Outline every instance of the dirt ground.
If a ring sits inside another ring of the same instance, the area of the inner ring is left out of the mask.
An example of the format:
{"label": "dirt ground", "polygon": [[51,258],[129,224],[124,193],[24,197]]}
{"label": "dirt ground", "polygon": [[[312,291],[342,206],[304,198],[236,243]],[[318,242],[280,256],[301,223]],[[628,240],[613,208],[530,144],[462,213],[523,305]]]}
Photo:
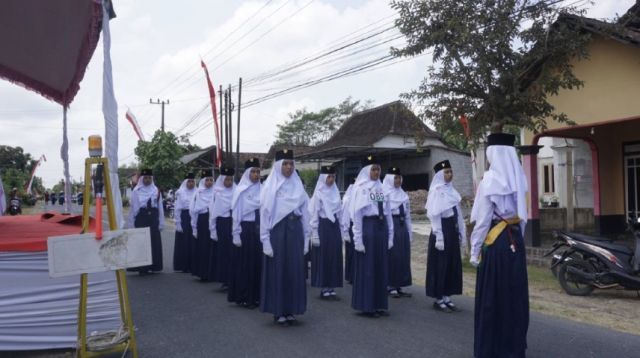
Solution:
{"label": "dirt ground", "polygon": [[[584,297],[569,296],[563,291],[558,282],[549,269],[529,266],[530,309],[544,314],[605,327],[624,332],[640,335],[640,296],[635,291],[613,290],[595,290],[590,296]],[[414,284],[424,286],[426,273],[426,251],[427,236],[419,234],[414,231],[414,238],[412,244],[412,271]],[[468,263],[468,259],[463,259],[463,295],[474,297],[476,273],[474,268]]]}

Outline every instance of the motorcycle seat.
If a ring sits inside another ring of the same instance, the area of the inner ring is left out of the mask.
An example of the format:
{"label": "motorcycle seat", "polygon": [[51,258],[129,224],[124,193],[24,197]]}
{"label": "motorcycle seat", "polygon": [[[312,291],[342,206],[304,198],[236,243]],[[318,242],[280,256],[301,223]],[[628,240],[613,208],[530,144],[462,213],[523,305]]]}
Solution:
{"label": "motorcycle seat", "polygon": [[578,241],[590,244],[627,255],[632,255],[633,251],[628,247],[624,245],[615,244],[608,240],[606,240],[600,237],[591,236],[577,233],[566,233],[566,235]]}

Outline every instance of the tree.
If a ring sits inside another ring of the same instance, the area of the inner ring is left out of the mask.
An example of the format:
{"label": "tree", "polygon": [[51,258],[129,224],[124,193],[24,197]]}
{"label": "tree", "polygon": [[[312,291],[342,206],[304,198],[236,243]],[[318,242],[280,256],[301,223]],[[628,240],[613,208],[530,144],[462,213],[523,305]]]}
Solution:
{"label": "tree", "polygon": [[151,141],[147,142],[143,141],[139,141],[135,151],[137,157],[141,168],[152,168],[154,175],[154,182],[159,188],[163,190],[177,187],[186,173],[186,169],[179,160],[186,152],[186,147],[189,143],[185,143],[171,132],[163,132],[158,129],[155,133]]}
{"label": "tree", "polygon": [[[397,56],[413,56],[431,50],[434,64],[427,69],[428,74],[417,89],[403,96],[416,102],[423,107],[421,117],[432,122],[445,139],[464,147],[464,141],[459,134],[464,133],[458,118],[462,115],[467,115],[474,140],[485,135],[487,130],[500,133],[505,125],[537,131],[545,129],[547,118],[566,123],[572,123],[565,113],[557,113],[548,99],[562,89],[580,88],[583,84],[573,73],[570,60],[588,58],[586,46],[591,35],[577,30],[576,22],[584,11],[572,6],[560,7],[564,1],[552,0],[391,0],[391,6],[401,14],[395,25],[407,39],[406,47],[391,50]],[[557,21],[559,13],[565,21]]]}
{"label": "tree", "polygon": [[325,108],[317,112],[310,112],[305,108],[298,110],[293,113],[289,113],[289,120],[282,124],[278,124],[275,144],[302,145],[318,145],[327,141],[331,136],[343,123],[346,119],[350,117],[356,112],[370,108],[372,102],[369,100],[361,104],[360,100],[354,101],[349,97],[336,106]]}
{"label": "tree", "polygon": [[[0,175],[2,176],[5,192],[10,193],[12,188],[17,188],[18,192],[21,197],[26,197],[25,189],[30,179],[31,173],[37,161],[32,158],[31,154],[24,152],[23,148],[0,145]],[[40,193],[44,192],[41,178],[35,176],[32,185],[32,190]]]}

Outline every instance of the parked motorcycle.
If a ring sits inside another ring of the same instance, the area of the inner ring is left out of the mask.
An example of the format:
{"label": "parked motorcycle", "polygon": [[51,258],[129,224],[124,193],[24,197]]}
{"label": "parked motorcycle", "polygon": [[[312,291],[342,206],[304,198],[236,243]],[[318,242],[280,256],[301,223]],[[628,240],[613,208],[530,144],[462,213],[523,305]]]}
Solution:
{"label": "parked motorcycle", "polygon": [[557,275],[558,280],[561,286],[568,295],[587,296],[592,293],[595,288],[604,289],[616,288],[620,287],[627,290],[640,290],[640,218],[629,221],[629,229],[633,231],[635,242],[635,251],[627,246],[614,243],[608,239],[575,233],[569,233],[561,231],[556,231],[552,234],[557,241],[545,256],[549,256],[561,248],[567,248],[562,252],[553,256],[551,268]]}
{"label": "parked motorcycle", "polygon": [[165,215],[170,218],[174,218],[174,207],[175,209],[174,200],[172,199],[166,199],[164,200],[165,210]]}
{"label": "parked motorcycle", "polygon": [[21,208],[21,204],[20,199],[16,198],[12,198],[9,204],[8,213],[13,216],[18,215],[22,213]]}

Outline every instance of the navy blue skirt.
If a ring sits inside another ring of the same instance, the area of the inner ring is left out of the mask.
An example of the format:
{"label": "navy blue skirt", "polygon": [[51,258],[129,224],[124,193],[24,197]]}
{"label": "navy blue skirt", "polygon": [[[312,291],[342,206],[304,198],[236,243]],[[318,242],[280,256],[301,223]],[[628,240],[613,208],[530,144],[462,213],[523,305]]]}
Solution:
{"label": "navy blue skirt", "polygon": [[431,233],[429,239],[427,257],[426,286],[426,295],[438,299],[447,296],[462,294],[462,267],[460,245],[459,240],[460,236],[457,226],[458,220],[456,215],[449,218],[442,218],[441,220],[444,242],[444,250],[440,251],[435,248],[436,239],[435,234]]}
{"label": "navy blue skirt", "polygon": [[320,247],[313,247],[312,253],[311,272],[311,285],[314,287],[328,288],[343,287],[343,267],[342,244],[340,225],[339,221],[332,222],[328,219],[324,218],[320,218],[318,230],[320,243]]}
{"label": "navy blue skirt", "polygon": [[217,281],[222,283],[228,285],[231,266],[231,255],[232,247],[235,247],[232,242],[232,217],[218,217],[216,220],[216,229],[218,240],[216,244],[217,248],[216,253],[216,258],[215,262],[216,266],[215,272]]}
{"label": "navy blue skirt", "polygon": [[227,298],[229,302],[234,302],[240,304],[259,305],[260,299],[260,288],[262,265],[262,257],[263,257],[259,226],[256,222],[248,222],[241,222],[242,231],[240,236],[242,245],[239,248],[234,245],[231,250],[231,269],[228,294]]}
{"label": "navy blue skirt", "polygon": [[270,313],[275,316],[303,314],[306,310],[306,284],[304,276],[304,236],[301,218],[290,214],[275,225],[270,232],[270,240],[274,254],[273,258],[263,255],[263,265],[261,285],[261,294],[260,311]]}
{"label": "navy blue skirt", "polygon": [[[512,225],[503,231],[491,246],[483,247],[480,265],[477,270],[477,275],[475,303],[474,342],[474,355],[479,358],[486,357],[524,357],[527,346],[526,339],[529,321],[529,305],[528,282],[525,247],[519,225]],[[509,229],[515,244],[515,254],[510,247]]]}
{"label": "navy blue skirt", "polygon": [[362,230],[362,238],[365,249],[365,253],[355,252],[354,263],[354,278],[352,292],[352,308],[365,312],[373,312],[377,310],[388,310],[388,295],[387,291],[388,281],[388,227],[386,219],[380,220],[377,216],[363,217]]}
{"label": "navy blue skirt", "polygon": [[174,271],[191,272],[191,258],[193,249],[192,246],[194,240],[192,238],[191,218],[188,210],[185,209],[180,211],[181,226],[182,232],[175,231],[175,238],[173,264]]}
{"label": "navy blue skirt", "polygon": [[196,245],[195,258],[195,270],[191,273],[203,280],[207,281],[213,279],[210,272],[211,260],[212,244],[214,241],[210,239],[209,220],[209,212],[198,214],[197,223],[197,238],[195,241]]}
{"label": "navy blue skirt", "polygon": [[411,243],[407,225],[405,223],[399,216],[393,216],[394,226],[394,245],[389,251],[389,286],[396,288],[409,286],[412,284],[411,265]]}
{"label": "navy blue skirt", "polygon": [[159,212],[157,208],[144,208],[141,208],[135,218],[134,225],[135,228],[141,228],[148,227],[150,231],[152,258],[152,264],[147,266],[139,267],[138,270],[143,271],[153,271],[158,272],[163,270],[163,262],[162,247],[161,234],[159,228]]}
{"label": "navy blue skirt", "polygon": [[345,279],[350,285],[353,281],[353,268],[354,260],[353,260],[355,253],[353,238],[352,223],[350,223],[349,232],[349,236],[351,240],[349,242],[345,242]]}

